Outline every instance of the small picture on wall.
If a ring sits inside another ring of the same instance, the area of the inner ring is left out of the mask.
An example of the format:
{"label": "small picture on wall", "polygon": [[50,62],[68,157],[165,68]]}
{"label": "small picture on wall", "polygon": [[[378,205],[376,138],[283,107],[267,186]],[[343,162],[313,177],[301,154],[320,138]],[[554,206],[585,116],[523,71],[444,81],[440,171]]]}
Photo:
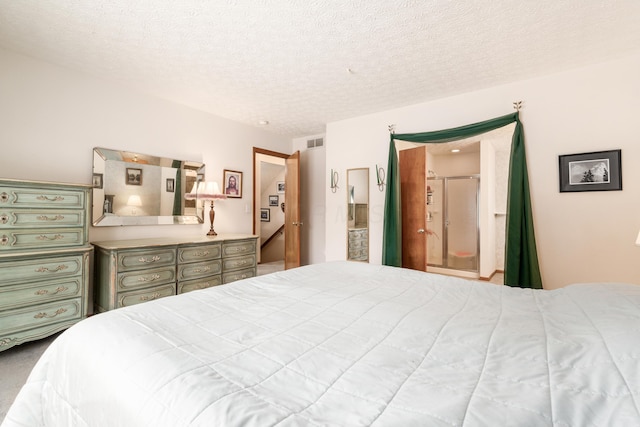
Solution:
{"label": "small picture on wall", "polygon": [[269,206],[273,206],[277,207],[279,202],[279,196],[277,195],[269,195]]}
{"label": "small picture on wall", "polygon": [[126,184],[129,185],[142,185],[142,169],[134,168],[126,168]]}
{"label": "small picture on wall", "polygon": [[605,151],[565,155],[559,155],[560,192],[599,191],[622,190],[621,163],[621,150],[612,150],[610,151]]}
{"label": "small picture on wall", "polygon": [[92,184],[93,188],[100,189],[104,188],[103,187],[103,174],[99,173],[94,173],[92,177]]}
{"label": "small picture on wall", "polygon": [[260,212],[260,216],[261,222],[270,222],[270,209],[266,208],[261,208]]}
{"label": "small picture on wall", "polygon": [[277,193],[285,193],[285,183],[283,182],[277,182]]}
{"label": "small picture on wall", "polygon": [[171,178],[167,178],[166,181],[166,192],[171,192],[172,194],[175,190],[175,179]]}
{"label": "small picture on wall", "polygon": [[242,172],[230,170],[224,170],[223,178],[224,188],[223,192],[227,197],[232,198],[242,198]]}

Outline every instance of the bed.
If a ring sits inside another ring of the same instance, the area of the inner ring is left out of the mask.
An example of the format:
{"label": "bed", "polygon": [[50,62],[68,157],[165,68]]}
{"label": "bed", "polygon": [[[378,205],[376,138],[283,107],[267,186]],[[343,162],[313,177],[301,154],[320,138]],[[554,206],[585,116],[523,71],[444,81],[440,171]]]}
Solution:
{"label": "bed", "polygon": [[331,262],[284,271],[99,314],[82,321],[61,334],[44,353],[4,419],[3,427],[27,426],[479,426],[640,426],[640,286],[625,284],[577,284],[553,291],[521,289],[391,267],[351,262]]}

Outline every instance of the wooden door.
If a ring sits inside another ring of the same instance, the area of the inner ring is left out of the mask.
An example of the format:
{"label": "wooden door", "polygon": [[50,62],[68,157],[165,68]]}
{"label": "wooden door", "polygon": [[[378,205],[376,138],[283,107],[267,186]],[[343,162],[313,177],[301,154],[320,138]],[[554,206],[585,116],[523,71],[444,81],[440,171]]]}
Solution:
{"label": "wooden door", "polygon": [[401,187],[402,231],[402,267],[424,271],[427,269],[427,245],[426,220],[427,210],[426,205],[427,151],[425,146],[399,151],[399,167]]}
{"label": "wooden door", "polygon": [[285,269],[288,269],[300,266],[300,243],[301,228],[303,225],[301,221],[300,186],[300,152],[297,151],[285,160],[285,195],[286,199],[285,206]]}

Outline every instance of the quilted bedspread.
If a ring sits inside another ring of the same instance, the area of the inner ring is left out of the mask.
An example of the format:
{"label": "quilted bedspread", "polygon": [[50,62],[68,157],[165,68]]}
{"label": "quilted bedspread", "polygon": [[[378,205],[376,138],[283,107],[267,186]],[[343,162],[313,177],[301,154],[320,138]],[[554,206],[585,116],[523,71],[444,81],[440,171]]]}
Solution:
{"label": "quilted bedspread", "polygon": [[298,268],[99,314],[74,325],[53,342],[34,369],[1,426],[27,426],[369,426],[640,426],[640,286],[620,284],[578,284],[552,291],[520,289],[390,267],[348,262],[334,262]]}

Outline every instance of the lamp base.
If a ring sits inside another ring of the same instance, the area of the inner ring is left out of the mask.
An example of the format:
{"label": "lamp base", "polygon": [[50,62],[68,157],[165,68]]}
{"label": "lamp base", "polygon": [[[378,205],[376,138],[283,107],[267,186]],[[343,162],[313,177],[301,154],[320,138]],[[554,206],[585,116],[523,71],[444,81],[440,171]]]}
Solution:
{"label": "lamp base", "polygon": [[217,234],[212,228],[207,234],[207,236],[217,236]]}
{"label": "lamp base", "polygon": [[213,224],[214,224],[215,213],[214,208],[214,202],[215,201],[211,200],[210,210],[209,214],[210,220],[210,229],[208,233],[207,232],[207,236],[217,236],[217,234],[214,230]]}

